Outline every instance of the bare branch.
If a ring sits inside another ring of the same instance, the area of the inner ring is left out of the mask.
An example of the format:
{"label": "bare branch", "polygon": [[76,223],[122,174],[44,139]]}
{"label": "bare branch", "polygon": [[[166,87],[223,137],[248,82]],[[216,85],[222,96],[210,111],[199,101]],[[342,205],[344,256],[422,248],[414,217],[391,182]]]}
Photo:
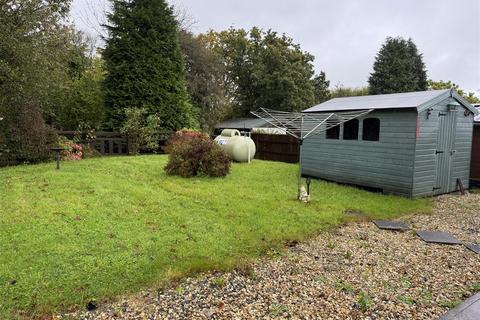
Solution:
{"label": "bare branch", "polygon": [[192,31],[193,27],[198,24],[198,20],[195,19],[188,11],[185,7],[177,3],[174,3],[177,1],[173,1],[174,13],[175,16],[181,30],[190,31]]}

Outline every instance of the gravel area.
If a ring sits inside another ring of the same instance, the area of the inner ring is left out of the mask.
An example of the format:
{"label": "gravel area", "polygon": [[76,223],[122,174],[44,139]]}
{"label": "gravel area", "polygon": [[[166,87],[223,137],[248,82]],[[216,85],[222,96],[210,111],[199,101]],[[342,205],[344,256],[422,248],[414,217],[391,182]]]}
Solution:
{"label": "gravel area", "polygon": [[[304,319],[435,319],[475,292],[480,290],[480,256],[459,245],[451,246],[425,243],[411,231],[401,232],[383,231],[376,228],[373,223],[362,222],[350,224],[319,236],[307,242],[293,245],[286,252],[274,253],[269,257],[259,260],[250,268],[234,272],[209,274],[183,280],[177,287],[163,290],[149,290],[130,297],[124,297],[113,303],[99,306],[97,310],[57,316],[58,319],[267,319],[277,318]],[[447,231],[463,242],[480,242],[480,195],[471,194],[465,196],[449,195],[436,198],[435,214],[410,216],[402,219],[418,230]]]}

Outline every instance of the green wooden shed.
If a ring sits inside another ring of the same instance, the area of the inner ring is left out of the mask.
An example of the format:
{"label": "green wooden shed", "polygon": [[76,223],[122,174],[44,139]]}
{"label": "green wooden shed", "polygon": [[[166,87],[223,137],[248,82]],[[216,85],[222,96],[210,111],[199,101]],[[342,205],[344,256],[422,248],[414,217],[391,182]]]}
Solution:
{"label": "green wooden shed", "polygon": [[430,196],[452,192],[458,190],[460,181],[464,187],[468,189],[473,125],[473,118],[479,112],[454,90],[434,90],[430,91],[341,98],[333,99],[303,111],[307,113],[351,111],[356,110],[370,110],[370,113],[337,126],[305,139],[302,149],[302,176],[313,177],[344,183],[370,187],[389,193],[412,197]]}

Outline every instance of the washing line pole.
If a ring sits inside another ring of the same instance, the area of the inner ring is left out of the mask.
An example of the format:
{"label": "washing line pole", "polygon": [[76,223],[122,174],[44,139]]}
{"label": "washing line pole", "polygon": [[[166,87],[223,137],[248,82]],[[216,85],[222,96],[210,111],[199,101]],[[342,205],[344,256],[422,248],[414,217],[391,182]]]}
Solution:
{"label": "washing line pole", "polygon": [[300,198],[301,181],[302,175],[302,156],[303,136],[303,121],[304,119],[302,115],[301,120],[300,130],[299,149],[299,168],[298,177],[297,194],[297,198]]}
{"label": "washing line pole", "polygon": [[285,130],[285,133],[293,137],[299,141],[299,153],[298,180],[297,182],[298,192],[297,196],[300,196],[302,174],[303,150],[303,142],[311,135],[326,131],[331,128],[338,126],[348,121],[365,115],[373,111],[373,109],[365,109],[340,112],[319,112],[314,114],[282,111],[263,108],[259,108],[258,110],[249,112],[253,115],[263,120],[276,128]]}

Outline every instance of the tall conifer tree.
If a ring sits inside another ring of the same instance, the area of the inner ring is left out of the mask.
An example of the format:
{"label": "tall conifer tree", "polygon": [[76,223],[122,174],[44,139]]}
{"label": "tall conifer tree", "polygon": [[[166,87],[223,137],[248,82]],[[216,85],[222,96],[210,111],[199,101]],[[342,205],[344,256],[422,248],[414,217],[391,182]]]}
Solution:
{"label": "tall conifer tree", "polygon": [[111,128],[117,129],[123,124],[126,108],[146,108],[149,114],[159,116],[161,120],[161,125],[164,130],[169,131],[195,126],[194,113],[186,89],[184,64],[177,37],[178,24],[175,19],[172,7],[167,4],[165,0],[112,0],[113,6],[113,12],[109,15],[108,34],[106,41],[106,47],[103,53],[107,75],[104,83],[105,91],[105,101]]}
{"label": "tall conifer tree", "polygon": [[380,94],[395,93],[415,91],[426,91],[428,87],[426,71],[422,56],[412,39],[394,38],[388,37],[376,57],[373,67],[374,70],[369,79],[370,94]]}

